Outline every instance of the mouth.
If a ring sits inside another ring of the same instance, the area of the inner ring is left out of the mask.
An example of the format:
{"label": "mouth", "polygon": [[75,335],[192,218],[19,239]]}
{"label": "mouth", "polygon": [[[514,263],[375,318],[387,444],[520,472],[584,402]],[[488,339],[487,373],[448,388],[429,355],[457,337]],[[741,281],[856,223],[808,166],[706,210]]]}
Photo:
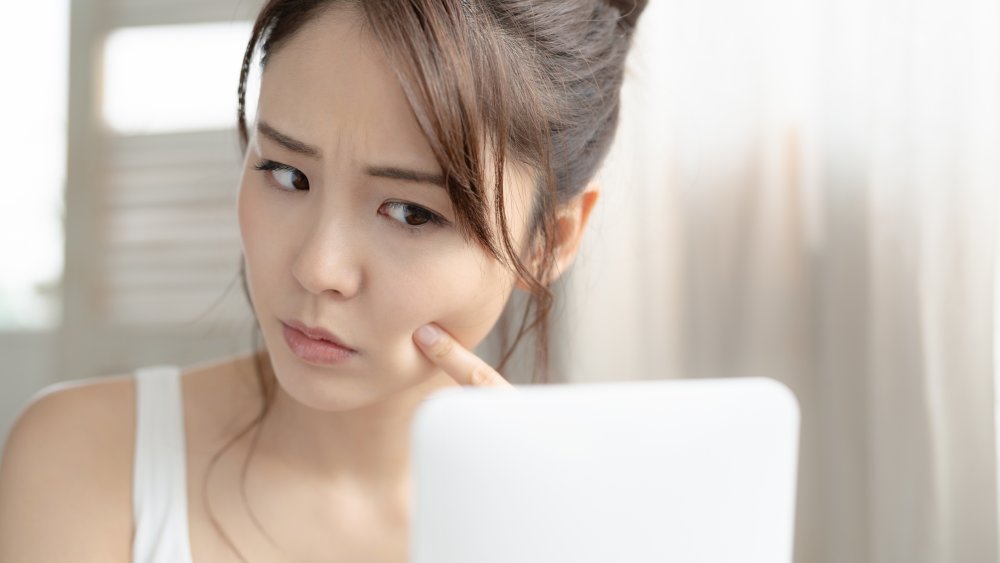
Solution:
{"label": "mouth", "polygon": [[282,321],[284,339],[290,350],[298,357],[306,362],[315,364],[328,365],[344,362],[358,355],[358,351],[348,346],[332,333],[324,329],[310,327],[298,321],[293,320],[288,322]]}

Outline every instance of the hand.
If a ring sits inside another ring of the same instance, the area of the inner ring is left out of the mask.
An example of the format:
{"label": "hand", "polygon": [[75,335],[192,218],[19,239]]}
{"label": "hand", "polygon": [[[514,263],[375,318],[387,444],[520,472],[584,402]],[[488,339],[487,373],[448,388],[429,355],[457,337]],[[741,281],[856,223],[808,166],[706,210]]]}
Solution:
{"label": "hand", "polygon": [[489,365],[473,353],[466,349],[450,335],[434,324],[428,324],[415,331],[413,338],[418,347],[431,362],[439,367],[462,385],[471,386],[504,388],[514,390],[514,387]]}

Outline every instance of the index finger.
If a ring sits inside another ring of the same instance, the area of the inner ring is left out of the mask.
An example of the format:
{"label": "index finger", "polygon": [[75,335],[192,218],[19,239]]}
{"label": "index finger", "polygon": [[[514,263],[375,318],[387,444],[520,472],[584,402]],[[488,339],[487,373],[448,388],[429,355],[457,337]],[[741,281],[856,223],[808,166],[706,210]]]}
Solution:
{"label": "index finger", "polygon": [[507,388],[514,390],[513,386],[488,364],[472,352],[466,349],[450,335],[435,324],[429,324],[423,326],[414,333],[414,341],[429,360],[450,375],[460,384],[470,386]]}

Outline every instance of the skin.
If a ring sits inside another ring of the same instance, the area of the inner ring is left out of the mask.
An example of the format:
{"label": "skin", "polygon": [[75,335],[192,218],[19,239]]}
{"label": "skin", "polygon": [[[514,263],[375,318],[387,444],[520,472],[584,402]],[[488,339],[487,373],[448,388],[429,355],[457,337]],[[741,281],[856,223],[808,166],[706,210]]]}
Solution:
{"label": "skin", "polygon": [[[493,368],[470,352],[490,332],[511,295],[525,284],[457,231],[455,213],[442,186],[371,175],[371,167],[397,167],[437,176],[441,171],[395,76],[372,38],[361,33],[358,16],[350,7],[331,9],[309,23],[271,58],[262,78],[257,121],[252,129],[239,188],[238,215],[251,301],[266,344],[262,357],[278,384],[274,405],[264,421],[246,478],[247,503],[269,535],[266,541],[250,520],[237,485],[248,441],[244,440],[222,458],[211,475],[208,503],[234,543],[256,560],[405,561],[410,469],[408,445],[410,419],[421,402],[440,388],[467,385],[514,389]],[[25,410],[9,436],[0,475],[0,560],[124,561],[131,530],[129,495],[134,418],[134,381],[126,377],[47,393]],[[191,542],[195,560],[228,561],[234,557],[214,530],[199,495],[209,459],[260,408],[249,356],[188,370],[183,378],[188,461]],[[358,353],[340,365],[313,365],[295,356],[284,341],[281,322],[293,320],[327,329]],[[557,212],[555,280],[572,262],[599,192],[592,184]],[[525,171],[511,164],[505,180],[508,218],[516,244],[528,243],[527,220],[533,186]],[[63,545],[47,539],[67,504],[108,507],[59,525],[60,534],[73,540]],[[312,156],[294,151],[276,140],[275,132],[313,148]],[[427,218],[409,204],[439,215],[447,224],[407,225]],[[295,170],[257,170],[264,159]]]}

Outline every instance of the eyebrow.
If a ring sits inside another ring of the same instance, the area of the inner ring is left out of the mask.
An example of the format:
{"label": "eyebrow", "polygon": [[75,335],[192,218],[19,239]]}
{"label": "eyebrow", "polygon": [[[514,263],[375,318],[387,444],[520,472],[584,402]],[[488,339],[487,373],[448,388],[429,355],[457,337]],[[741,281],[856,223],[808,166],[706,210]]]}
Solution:
{"label": "eyebrow", "polygon": [[[369,165],[364,169],[369,176],[419,183],[425,183],[444,188],[446,184],[445,179],[442,175],[423,172],[391,166],[375,166]],[[295,139],[277,130],[264,121],[258,121],[257,128],[262,134],[283,147],[293,152],[312,158],[321,158],[321,151],[316,147]]]}
{"label": "eyebrow", "polygon": [[318,148],[295,139],[278,131],[265,122],[259,121],[257,127],[260,132],[264,135],[285,148],[293,152],[313,158],[321,158],[321,153]]}
{"label": "eyebrow", "polygon": [[376,166],[368,166],[365,172],[371,176],[407,181],[418,183],[425,183],[444,188],[446,187],[445,180],[441,175],[416,171],[394,167]]}

